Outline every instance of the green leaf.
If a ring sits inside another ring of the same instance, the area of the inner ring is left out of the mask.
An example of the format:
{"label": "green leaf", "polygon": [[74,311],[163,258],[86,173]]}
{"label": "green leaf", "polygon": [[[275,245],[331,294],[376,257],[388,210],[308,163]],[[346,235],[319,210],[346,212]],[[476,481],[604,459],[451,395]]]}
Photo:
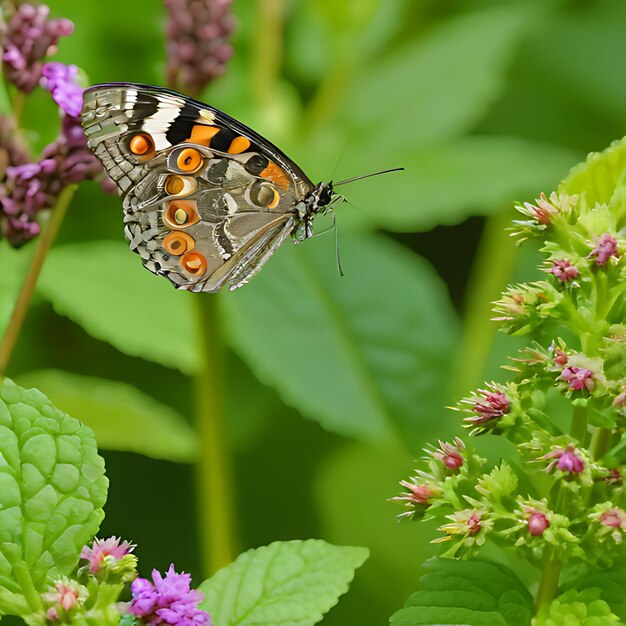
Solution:
{"label": "green leaf", "polygon": [[600,589],[599,597],[609,605],[612,612],[618,616],[622,622],[626,622],[626,598],[624,594],[624,589],[626,589],[626,571],[623,569],[618,569],[611,571],[590,571],[579,577],[571,580],[562,585],[564,591],[574,590],[583,591],[590,589]]}
{"label": "green leaf", "polygon": [[372,154],[368,151],[355,156],[350,163],[351,172],[366,172],[379,165],[403,165],[407,171],[370,179],[346,188],[346,196],[360,211],[352,211],[349,207],[342,209],[339,221],[367,221],[393,231],[425,231],[442,224],[457,224],[471,215],[485,215],[500,211],[518,198],[533,197],[543,190],[552,191],[577,157],[565,149],[516,138],[472,136],[431,148],[400,153],[391,160],[381,160],[372,165]]}
{"label": "green leaf", "polygon": [[154,458],[187,463],[195,461],[198,451],[196,435],[186,420],[173,409],[160,403],[128,384],[121,382],[85,376],[57,370],[43,370],[26,373],[20,376],[16,382],[25,387],[36,387],[46,394],[57,407],[71,414],[79,416],[84,423],[94,430],[99,446],[106,449],[136,452]]}
{"label": "green leaf", "polygon": [[76,566],[81,548],[95,535],[101,522],[108,484],[104,472],[104,462],[98,454],[92,431],[77,420],[61,412],[39,391],[22,389],[6,378],[0,386],[0,541],[0,587],[4,590],[0,597],[0,613],[23,615],[38,610],[40,601],[38,596],[57,576],[69,574]]}
{"label": "green leaf", "polygon": [[559,624],[572,624],[578,626],[602,626],[620,622],[619,617],[612,613],[608,604],[600,598],[602,589],[594,588],[588,588],[583,591],[570,590],[558,597],[548,605],[543,605],[537,614],[535,621],[535,626],[553,626]]}
{"label": "green leaf", "polygon": [[502,565],[480,560],[459,561],[450,559],[431,559],[424,566],[428,572],[421,578],[422,590],[410,596],[404,608],[394,614],[389,622],[396,626],[409,626],[421,624],[449,623],[494,626],[513,624],[517,626],[529,626],[531,622],[533,601],[532,596],[511,570]]}
{"label": "green leaf", "polygon": [[188,293],[172,289],[168,282],[152,275],[142,267],[138,256],[130,252],[122,242],[100,241],[70,244],[53,248],[47,260],[38,285],[41,292],[51,302],[58,313],[67,316],[96,338],[108,342],[122,352],[189,373],[194,372],[199,364],[198,348],[194,338],[193,317]]}
{"label": "green leaf", "polygon": [[373,440],[389,438],[395,427],[400,426],[409,441],[414,441],[416,430],[423,434],[425,425],[436,421],[445,403],[451,354],[457,338],[457,321],[442,282],[427,263],[412,253],[385,238],[352,234],[341,238],[341,253],[346,277],[338,276],[335,265],[335,245],[332,237],[320,237],[297,247],[285,246],[251,284],[222,300],[232,342],[260,381],[277,389],[286,403],[294,406],[329,430],[354,437]]}
{"label": "green leaf", "polygon": [[613,142],[610,147],[601,152],[591,153],[584,162],[574,167],[559,187],[559,193],[576,194],[584,194],[590,207],[597,203],[604,204],[610,203],[620,180],[623,176],[626,168],[626,139]]}
{"label": "green leaf", "polygon": [[334,546],[320,540],[276,542],[240,555],[235,562],[219,571],[198,587],[207,596],[201,607],[210,613],[216,626],[272,626],[279,624],[294,626],[307,626],[317,623],[347,590],[355,569],[361,566],[368,556],[368,551],[363,548]]}
{"label": "green leaf", "polygon": [[387,55],[378,63],[365,65],[355,84],[350,86],[334,127],[345,128],[360,152],[365,145],[372,150],[396,150],[421,144],[437,142],[459,135],[474,125],[502,90],[506,72],[528,21],[528,15],[517,7],[507,7],[476,12],[455,18],[433,30],[429,35]]}

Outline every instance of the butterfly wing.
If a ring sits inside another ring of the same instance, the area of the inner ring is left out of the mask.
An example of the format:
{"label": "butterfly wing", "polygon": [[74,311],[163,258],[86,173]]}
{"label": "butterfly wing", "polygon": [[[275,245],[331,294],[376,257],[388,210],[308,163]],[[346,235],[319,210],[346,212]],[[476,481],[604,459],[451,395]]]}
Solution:
{"label": "butterfly wing", "polygon": [[281,151],[247,127],[213,108],[170,91],[132,83],[94,86],[85,92],[82,120],[89,145],[116,184],[123,198],[125,233],[132,249],[141,255],[144,265],[153,272],[167,277],[176,287],[196,291],[216,291],[226,284],[235,289],[257,271],[296,227],[295,207],[314,186],[306,175]]}

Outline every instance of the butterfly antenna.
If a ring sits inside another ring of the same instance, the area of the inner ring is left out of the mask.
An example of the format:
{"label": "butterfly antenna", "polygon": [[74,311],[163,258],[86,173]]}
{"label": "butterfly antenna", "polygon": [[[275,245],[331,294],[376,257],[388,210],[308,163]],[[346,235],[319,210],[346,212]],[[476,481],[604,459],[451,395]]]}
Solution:
{"label": "butterfly antenna", "polygon": [[405,167],[396,167],[398,168],[393,168],[364,175],[362,175],[343,180],[336,183],[333,183],[333,187],[353,182],[359,180],[388,173],[399,171],[404,171]]}

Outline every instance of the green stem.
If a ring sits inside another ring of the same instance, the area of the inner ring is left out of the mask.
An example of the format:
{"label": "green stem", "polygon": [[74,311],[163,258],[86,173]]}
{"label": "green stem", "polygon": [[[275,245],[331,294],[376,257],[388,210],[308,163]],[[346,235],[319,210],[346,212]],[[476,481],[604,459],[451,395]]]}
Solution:
{"label": "green stem", "polygon": [[14,94],[12,101],[12,110],[15,121],[15,127],[19,129],[20,128],[21,120],[25,102],[25,94],[21,90],[17,89]]}
{"label": "green stem", "polygon": [[482,381],[484,373],[491,351],[497,327],[490,319],[491,302],[497,299],[508,283],[514,268],[517,255],[517,248],[504,231],[510,222],[511,216],[509,211],[504,211],[488,218],[485,224],[476,259],[473,266],[467,289],[465,320],[457,365],[455,397],[464,395]]}
{"label": "green stem", "polygon": [[612,435],[611,429],[605,428],[598,428],[593,435],[590,448],[590,452],[593,459],[596,460],[600,459],[608,451]]}
{"label": "green stem", "polygon": [[59,229],[75,191],[76,186],[72,185],[65,188],[58,197],[56,204],[51,210],[47,225],[44,231],[39,237],[34,256],[29,268],[9,321],[7,328],[0,342],[0,381],[4,376],[24,321],[31,299],[48,252],[58,233]]}
{"label": "green stem", "polygon": [[227,439],[225,433],[225,422],[223,396],[223,348],[220,334],[217,295],[193,294],[196,308],[198,336],[202,354],[201,366],[196,378],[197,428],[200,446],[200,455],[197,467],[197,476],[201,549],[201,559],[205,575],[210,575],[221,567],[230,563],[236,554],[232,472]]}
{"label": "green stem", "polygon": [[587,411],[587,407],[575,406],[573,412],[570,435],[582,445],[584,445],[588,432]]}
{"label": "green stem", "polygon": [[560,562],[553,560],[547,553],[542,568],[542,576],[535,600],[535,614],[543,604],[550,603],[554,598],[556,594],[558,586],[558,582],[562,566]]}
{"label": "green stem", "polygon": [[254,66],[252,74],[252,85],[255,98],[260,105],[267,106],[273,99],[277,83],[281,73],[283,50],[283,0],[258,0],[257,24],[255,28],[256,38],[254,44],[253,60]]}

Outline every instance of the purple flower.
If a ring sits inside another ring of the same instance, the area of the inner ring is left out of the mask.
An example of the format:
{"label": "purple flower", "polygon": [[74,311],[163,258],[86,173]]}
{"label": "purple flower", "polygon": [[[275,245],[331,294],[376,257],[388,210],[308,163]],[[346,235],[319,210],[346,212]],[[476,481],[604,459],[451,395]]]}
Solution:
{"label": "purple flower", "polygon": [[585,462],[580,453],[571,443],[565,448],[557,448],[543,457],[542,460],[552,459],[545,471],[551,471],[555,468],[563,472],[571,474],[579,474],[583,472],[585,468]]}
{"label": "purple flower", "polygon": [[566,259],[554,260],[552,267],[548,271],[551,273],[562,282],[568,282],[578,277],[579,272],[576,266]]}
{"label": "purple flower", "polygon": [[550,525],[550,523],[546,515],[540,511],[536,510],[528,510],[528,527],[529,533],[533,536],[541,536]]}
{"label": "purple flower", "polygon": [[596,238],[596,246],[589,255],[590,258],[595,258],[598,265],[602,266],[606,264],[611,257],[619,257],[619,254],[617,250],[617,242],[615,238],[608,233],[603,233],[600,238]]}
{"label": "purple flower", "polygon": [[208,613],[198,608],[199,603],[204,599],[204,595],[199,591],[190,589],[191,576],[184,573],[176,574],[173,563],[163,577],[157,570],[153,570],[152,575],[153,582],[142,578],[135,579],[131,586],[132,599],[129,609],[130,613],[140,619],[143,623],[155,626],[162,624],[172,624],[180,626],[212,626],[212,621]]}
{"label": "purple flower", "polygon": [[75,82],[78,74],[78,68],[74,65],[68,65],[58,62],[49,62],[44,65],[42,69],[42,77],[40,81],[41,86],[49,91],[57,104],[66,114],[72,117],[79,117],[82,107],[82,99],[83,89]]}
{"label": "purple flower", "polygon": [[475,402],[473,407],[476,417],[472,419],[472,423],[479,424],[498,418],[510,411],[510,402],[506,394],[500,391],[479,390],[479,394],[483,397]]}
{"label": "purple flower", "polygon": [[192,94],[197,94],[213,79],[223,74],[228,60],[232,55],[232,46],[227,42],[234,29],[235,24],[231,11],[232,0],[165,0],[164,4],[168,12],[167,26],[166,30],[168,59],[167,76],[169,84],[174,87],[179,87]]}
{"label": "purple flower", "polygon": [[569,383],[570,389],[577,391],[585,389],[590,392],[594,390],[595,384],[593,378],[593,372],[590,370],[570,365],[565,367],[562,372],[560,378]]}
{"label": "purple flower", "polygon": [[73,23],[66,19],[48,20],[50,9],[45,5],[35,5],[27,3],[21,3],[8,19],[0,27],[0,47],[4,52],[2,56],[4,71],[9,81],[26,93],[30,93],[37,84],[41,76],[42,62],[44,58],[55,51],[55,47],[60,37],[70,35],[74,28]]}

